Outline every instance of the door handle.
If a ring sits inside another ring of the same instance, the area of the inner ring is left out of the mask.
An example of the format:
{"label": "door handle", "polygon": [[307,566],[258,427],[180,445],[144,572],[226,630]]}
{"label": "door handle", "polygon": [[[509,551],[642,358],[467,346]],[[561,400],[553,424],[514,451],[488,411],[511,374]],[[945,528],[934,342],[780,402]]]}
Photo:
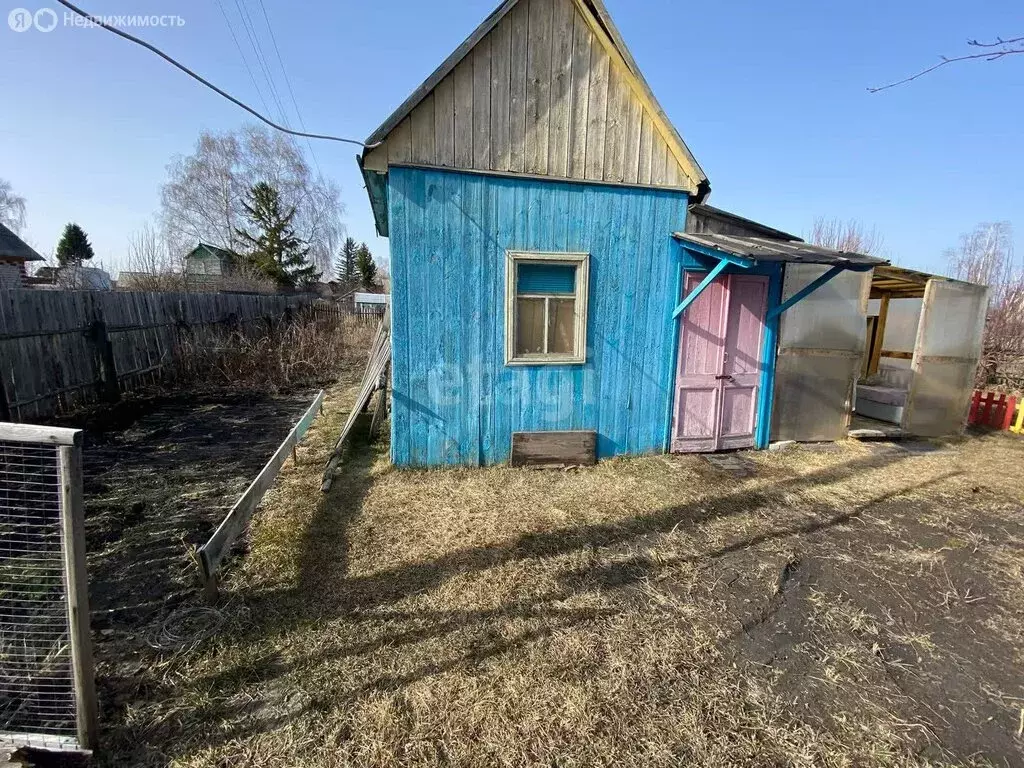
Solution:
{"label": "door handle", "polygon": [[716,380],[727,380],[731,381],[734,380],[732,375],[724,374],[722,375],[717,375],[715,376]]}

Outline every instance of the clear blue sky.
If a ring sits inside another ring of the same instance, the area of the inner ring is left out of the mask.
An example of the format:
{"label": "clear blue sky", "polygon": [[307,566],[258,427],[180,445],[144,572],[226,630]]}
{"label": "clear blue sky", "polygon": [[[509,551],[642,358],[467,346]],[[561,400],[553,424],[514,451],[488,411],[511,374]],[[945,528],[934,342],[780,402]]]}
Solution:
{"label": "clear blue sky", "polygon": [[[890,257],[907,266],[940,271],[943,250],[981,221],[1008,220],[1014,224],[1019,255],[1024,237],[1024,56],[951,65],[912,84],[873,95],[866,91],[965,49],[965,39],[1024,35],[1024,9],[1018,0],[977,3],[947,0],[836,2],[775,0],[687,3],[674,0],[607,0],[607,5],[657,96],[712,181],[712,203],[782,229],[805,235],[818,215],[857,219],[882,231]],[[246,115],[151,54],[102,30],[60,26],[52,32],[12,32],[4,22],[15,5],[34,10],[45,6],[33,0],[4,0],[0,31],[0,72],[4,72],[0,118],[0,174],[29,200],[26,239],[46,254],[51,252],[65,222],[75,219],[90,233],[99,258],[114,271],[121,266],[128,236],[156,212],[166,165],[174,153],[188,153],[201,129],[226,130],[244,123]],[[497,0],[264,1],[307,128],[360,139],[367,136],[492,9]],[[262,105],[217,3],[226,10],[261,85],[267,91],[241,24],[236,0],[79,0],[91,13],[177,13],[186,25],[136,32],[257,108]],[[374,237],[372,219],[351,146],[320,142],[314,148],[322,171],[341,185],[348,233],[385,255],[388,243]],[[286,103],[290,105],[258,0],[238,0],[248,11]]]}

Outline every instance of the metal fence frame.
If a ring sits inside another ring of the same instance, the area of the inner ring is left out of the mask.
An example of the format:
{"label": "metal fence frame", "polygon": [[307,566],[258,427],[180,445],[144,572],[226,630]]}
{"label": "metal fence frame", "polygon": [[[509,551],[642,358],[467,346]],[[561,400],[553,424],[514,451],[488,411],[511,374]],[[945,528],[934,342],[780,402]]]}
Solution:
{"label": "metal fence frame", "polygon": [[[73,680],[76,729],[76,737],[55,735],[42,730],[35,732],[22,730],[17,732],[3,730],[5,723],[0,722],[0,746],[26,746],[47,749],[69,749],[92,750],[96,748],[97,724],[97,707],[91,639],[83,503],[82,452],[82,431],[78,430],[0,422],[0,443],[20,443],[31,447],[51,446],[56,455],[59,476],[60,554],[63,573],[64,599],[66,603],[67,636]],[[0,474],[0,492],[5,484],[14,484]]]}

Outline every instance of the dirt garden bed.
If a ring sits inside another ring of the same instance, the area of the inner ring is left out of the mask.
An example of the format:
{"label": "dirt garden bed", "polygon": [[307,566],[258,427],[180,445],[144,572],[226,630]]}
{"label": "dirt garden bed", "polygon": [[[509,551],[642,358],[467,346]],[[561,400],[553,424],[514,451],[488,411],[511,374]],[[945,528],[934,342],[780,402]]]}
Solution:
{"label": "dirt garden bed", "polygon": [[529,765],[560,766],[1020,764],[1024,699],[1024,484],[1010,470],[1024,460],[1024,443],[1003,434],[939,446],[843,444],[833,449],[744,454],[750,474],[740,479],[698,457],[622,459],[575,471],[483,470],[401,471],[389,467],[384,447],[354,452],[328,496],[317,493],[321,462],[344,414],[345,392],[328,400],[328,415],[314,426],[298,466],[288,466],[257,520],[250,553],[229,572],[218,635],[172,652],[139,644],[130,675],[104,709],[102,763],[111,765],[258,766]]}

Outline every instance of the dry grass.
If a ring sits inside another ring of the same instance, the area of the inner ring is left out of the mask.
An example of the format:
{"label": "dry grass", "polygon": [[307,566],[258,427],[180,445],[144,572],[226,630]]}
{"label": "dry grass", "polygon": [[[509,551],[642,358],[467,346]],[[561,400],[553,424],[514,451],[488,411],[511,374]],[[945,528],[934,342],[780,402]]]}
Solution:
{"label": "dry grass", "polygon": [[108,711],[105,736],[110,763],[194,766],[725,766],[815,766],[982,764],[981,748],[999,765],[1023,745],[1015,734],[1024,693],[1015,669],[1024,661],[1022,483],[992,468],[1019,466],[1024,449],[1011,437],[974,439],[930,455],[880,454],[856,443],[823,454],[804,450],[750,454],[758,473],[743,481],[719,473],[698,457],[613,460],[591,469],[564,472],[509,469],[402,471],[391,468],[384,448],[355,451],[326,498],[316,492],[320,469],[353,394],[351,387],[332,391],[327,410],[261,510],[247,557],[232,568],[222,634],[187,654],[140,658],[138,691]]}
{"label": "dry grass", "polygon": [[238,329],[210,326],[180,340],[175,380],[192,388],[243,390],[265,392],[319,384],[340,374],[339,365],[359,358],[361,351],[369,347],[376,327],[350,316],[306,310],[299,313],[292,323],[281,322],[269,330],[262,324],[250,324]]}

